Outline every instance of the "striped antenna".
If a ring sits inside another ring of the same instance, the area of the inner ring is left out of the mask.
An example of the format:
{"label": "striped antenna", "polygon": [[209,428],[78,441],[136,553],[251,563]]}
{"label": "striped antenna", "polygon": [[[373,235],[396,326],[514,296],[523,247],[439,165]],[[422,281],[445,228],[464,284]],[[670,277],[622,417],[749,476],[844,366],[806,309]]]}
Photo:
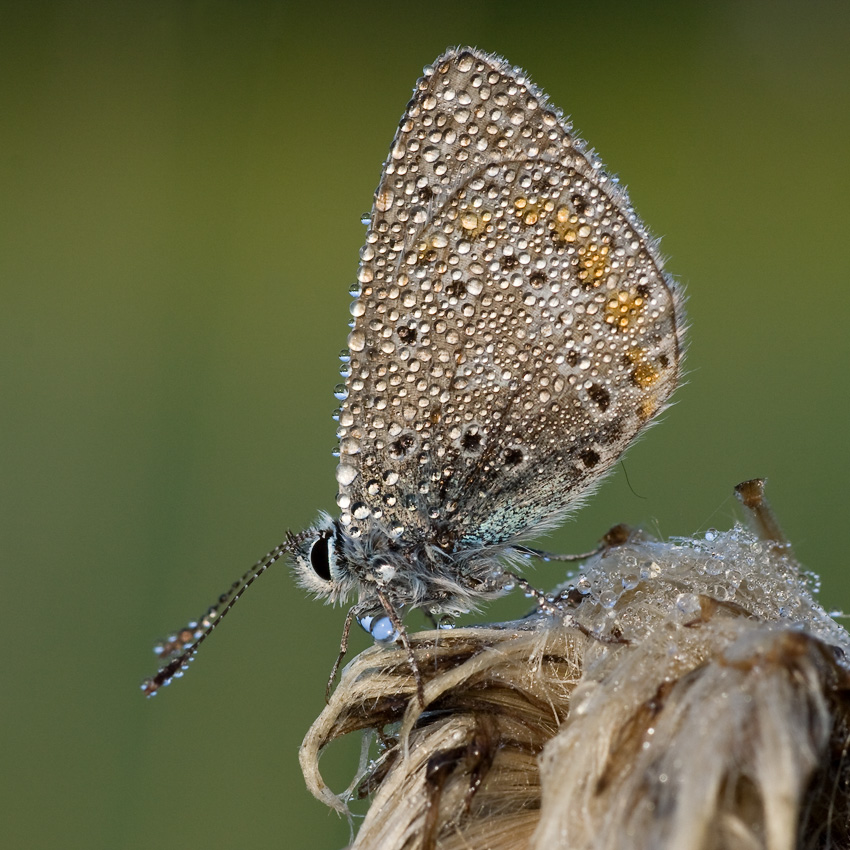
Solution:
{"label": "striped antenna", "polygon": [[147,697],[154,696],[160,688],[171,683],[172,679],[181,677],[196,654],[199,648],[252,583],[272,565],[291,549],[293,537],[288,532],[286,541],[277,546],[258,561],[237,580],[218,599],[198,621],[192,621],[185,627],[155,645],[154,651],[160,658],[169,660],[155,675],[144,680],[140,688]]}

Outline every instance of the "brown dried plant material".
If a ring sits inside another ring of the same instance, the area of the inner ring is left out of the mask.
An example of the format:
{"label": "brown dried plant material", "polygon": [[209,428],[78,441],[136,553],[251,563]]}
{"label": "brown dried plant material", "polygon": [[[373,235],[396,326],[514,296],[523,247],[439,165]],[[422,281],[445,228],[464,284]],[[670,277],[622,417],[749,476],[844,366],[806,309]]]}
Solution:
{"label": "brown dried plant material", "polygon": [[[317,764],[321,750],[335,739],[358,729],[374,733],[380,754],[361,768],[353,793],[373,795],[372,805],[352,847],[413,850],[486,848],[732,850],[850,847],[848,652],[850,637],[813,599],[809,583],[784,540],[765,534],[767,505],[762,500],[754,514],[759,537],[738,526],[697,539],[659,542],[637,534],[589,561],[571,587],[552,593],[552,610],[514,623],[414,634],[410,641],[424,679],[425,710],[420,709],[406,651],[373,646],[349,664],[331,701],[303,742],[301,760],[310,791],[341,812],[347,811],[345,797],[333,794],[323,783]],[[590,636],[562,624],[557,611],[574,616]]]}

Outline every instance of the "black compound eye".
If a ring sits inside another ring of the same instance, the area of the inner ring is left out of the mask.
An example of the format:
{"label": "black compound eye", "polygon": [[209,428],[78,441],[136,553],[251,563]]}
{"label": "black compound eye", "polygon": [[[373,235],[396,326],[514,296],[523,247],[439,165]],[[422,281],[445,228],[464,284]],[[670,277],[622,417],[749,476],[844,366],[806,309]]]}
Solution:
{"label": "black compound eye", "polygon": [[330,555],[330,548],[331,542],[330,537],[322,534],[313,544],[310,551],[310,563],[317,576],[327,582],[331,582]]}

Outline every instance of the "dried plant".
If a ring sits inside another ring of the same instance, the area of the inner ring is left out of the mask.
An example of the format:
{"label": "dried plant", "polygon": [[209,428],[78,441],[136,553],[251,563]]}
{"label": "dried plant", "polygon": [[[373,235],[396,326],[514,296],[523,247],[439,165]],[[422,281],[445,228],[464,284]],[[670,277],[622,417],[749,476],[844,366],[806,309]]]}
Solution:
{"label": "dried plant", "polygon": [[[587,562],[573,583],[550,594],[535,613],[518,622],[411,635],[410,641],[424,680],[425,709],[420,706],[405,649],[374,646],[346,667],[339,687],[303,742],[301,758],[307,784],[317,797],[343,813],[351,796],[374,796],[352,848],[394,850],[513,848],[735,850],[850,847],[847,746],[850,739],[847,656],[850,637],[813,599],[810,579],[801,570],[762,497],[762,481],[737,488],[754,526],[661,543],[637,532]],[[335,796],[324,783],[318,769],[319,754],[333,739],[363,729],[377,741],[377,758],[366,756],[350,792]]]}

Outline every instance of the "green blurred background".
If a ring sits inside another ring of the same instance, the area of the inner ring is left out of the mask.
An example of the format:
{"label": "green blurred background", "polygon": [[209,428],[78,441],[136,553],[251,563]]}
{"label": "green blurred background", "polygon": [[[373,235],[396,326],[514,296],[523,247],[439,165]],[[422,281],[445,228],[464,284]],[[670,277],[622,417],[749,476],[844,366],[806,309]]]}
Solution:
{"label": "green blurred background", "polygon": [[[670,536],[729,526],[737,512],[731,486],[750,476],[769,476],[769,495],[804,564],[822,574],[825,606],[850,609],[850,583],[843,562],[848,464],[848,267],[850,172],[850,3],[836,2],[604,3],[378,3],[149,2],[5,3],[0,20],[0,340],[3,369],[2,440],[3,555],[2,842],[8,848],[342,847],[349,828],[305,792],[297,763],[297,744],[323,704],[325,679],[336,652],[344,614],[306,600],[282,567],[269,572],[206,646],[187,677],[150,702],[137,686],[157,666],[150,645],[203,610],[250,562],[334,503],[334,387],[366,212],[394,130],[420,69],[450,44],[473,43],[525,67],[625,183],[687,292],[691,325],[688,381],[662,423],[634,448],[592,503],[546,544],[562,551],[580,551],[621,520]],[[328,754],[328,774],[341,789],[356,766],[357,742]],[[539,584],[554,585],[563,571],[553,564],[534,573]],[[494,605],[491,618],[524,611],[524,599]]]}

